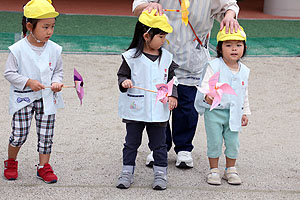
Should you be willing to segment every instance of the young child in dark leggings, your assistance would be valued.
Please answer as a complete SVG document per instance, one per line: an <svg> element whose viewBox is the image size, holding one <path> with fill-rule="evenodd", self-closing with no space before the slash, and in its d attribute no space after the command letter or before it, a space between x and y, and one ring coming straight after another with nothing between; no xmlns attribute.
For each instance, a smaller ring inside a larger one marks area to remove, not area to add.
<svg viewBox="0 0 300 200"><path fill-rule="evenodd" d="M173 86L172 96L168 96L168 103L164 104L160 102L156 102L156 93L150 92L135 88L133 86L144 88L152 90L156 90L155 84L166 83L173 78L175 69L179 66L172 61L173 55L166 50L160 47L164 44L167 33L172 32L172 28L169 24L165 15L160 16L155 14L155 9L151 13L143 12L140 16L136 26L134 36L131 44L126 52L122 54L123 58L123 62L118 72L118 81L120 90L119 107L119 114L123 119L126 124L126 129L127 133L123 150L123 168L121 174L118 179L117 187L123 189L129 188L133 181L133 177L137 152L142 140L142 134L145 127L149 138L149 148L153 151L154 163L153 169L154 175L153 189L160 190L166 189L167 185L167 156L166 135L165 133L171 110L177 106L177 95L176 86Z"/></svg>

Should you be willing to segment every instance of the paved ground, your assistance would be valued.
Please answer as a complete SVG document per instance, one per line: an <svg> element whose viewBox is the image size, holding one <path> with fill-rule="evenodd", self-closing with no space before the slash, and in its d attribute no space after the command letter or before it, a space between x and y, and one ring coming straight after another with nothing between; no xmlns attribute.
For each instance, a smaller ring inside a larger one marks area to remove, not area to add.
<svg viewBox="0 0 300 200"><path fill-rule="evenodd" d="M251 68L250 89L250 103L252 111L249 126L244 129L241 134L241 152L237 164L243 182L242 186L232 186L223 181L221 186L210 186L205 182L208 166L206 155L206 145L202 116L199 120L199 125L194 141L195 146L193 154L195 168L188 170L177 169L174 165L176 157L172 150L169 154L169 161L168 176L169 180L168 189L164 191L152 191L151 186L153 177L151 169L144 167L145 158L149 152L147 145L147 138L145 133L138 155L134 186L127 190L120 190L115 188L116 179L121 169L122 157L122 149L125 133L125 128L117 114L118 91L116 73L121 61L120 56L78 55L68 55L64 54L65 84L72 83L72 71L75 66L85 79L85 88L86 94L83 105L79 107L79 102L73 89L64 89L63 94L66 107L58 112L54 144L51 163L59 179L57 184L48 185L36 178L36 170L34 165L38 163L38 156L36 150L36 137L34 124L26 144L22 148L18 159L19 163L19 179L15 181L0 180L0 199L142 199L252 199L300 199L300 191L299 122L299 103L300 96L298 87L300 58L246 58L245 63ZM123 1L112 11L103 6L108 4L115 5L115 0L107 1L71 1L61 0L53 2L61 13L88 13L88 9L82 6L89 5L93 8L93 12L101 11L106 13L90 13L91 14L109 14L130 15L130 8L131 0ZM0 96L2 103L0 121L1 138L0 143L0 162L6 159L11 117L7 113L8 108L7 104L9 83L0 75ZM261 4L262 0L254 0L247 6L248 1L240 1L241 8L240 18L250 18L262 16ZM1 0L1 10L22 11L20 3L26 3L28 0ZM7 53L0 53L0 66L4 66L7 57ZM243 15L248 10L253 10L252 15ZM224 159L221 159L220 168L224 169ZM70 10L63 11L63 4Z"/></svg>
<svg viewBox="0 0 300 200"><path fill-rule="evenodd" d="M299 131L300 127L299 118L299 102L300 96L298 87L300 58L246 58L245 62L251 69L251 73L249 93L252 112L249 125L241 132L241 151L237 166L244 184L240 186L232 186L223 181L221 186L210 186L205 182L208 166L205 137L203 126L203 117L199 118L199 125L194 142L195 147L193 153L195 168L188 170L177 169L174 165L176 156L172 150L169 154L169 180L168 189L164 191L152 191L151 184L153 179L152 170L144 166L145 158L149 151L147 145L147 138L145 133L138 155L134 186L126 191L115 188L116 179L120 172L122 159L122 149L125 133L125 128L117 114L118 93L116 72L121 62L120 56L81 55L68 55L64 54L65 84L72 84L73 66L84 76L86 95L82 106L79 106L79 101L73 89L64 89L63 94L66 107L58 112L54 145L51 163L60 180L56 184L48 185L36 178L36 170L34 165L38 163L38 156L36 150L36 135L34 125L27 142L22 148L18 158L19 164L19 179L15 181L8 181L3 178L0 179L0 199L136 199L229 199L300 199L300 182ZM6 159L11 117L7 113L8 108L7 104L9 83L0 75L0 96L2 103L0 121L1 138L0 143L0 162ZM7 57L7 53L0 53L0 66L4 66ZM221 158L220 168L224 170L224 159ZM3 171L3 163L0 170Z"/></svg>

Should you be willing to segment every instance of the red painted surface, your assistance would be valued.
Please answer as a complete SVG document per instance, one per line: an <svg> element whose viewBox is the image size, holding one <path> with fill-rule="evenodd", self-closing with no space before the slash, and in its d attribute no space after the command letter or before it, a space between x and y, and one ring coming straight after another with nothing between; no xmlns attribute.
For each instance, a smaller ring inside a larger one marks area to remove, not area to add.
<svg viewBox="0 0 300 200"><path fill-rule="evenodd" d="M66 14L81 14L104 15L115 15L128 16L133 15L131 11L132 1L134 0L71 0L52 0L53 4L58 12ZM255 19L300 19L300 17L285 17L269 15L263 13L263 8L264 0L241 0L237 2L239 3L240 9L239 18L244 19L250 18ZM22 11L22 6L28 2L28 0L1 0L0 11Z"/></svg>

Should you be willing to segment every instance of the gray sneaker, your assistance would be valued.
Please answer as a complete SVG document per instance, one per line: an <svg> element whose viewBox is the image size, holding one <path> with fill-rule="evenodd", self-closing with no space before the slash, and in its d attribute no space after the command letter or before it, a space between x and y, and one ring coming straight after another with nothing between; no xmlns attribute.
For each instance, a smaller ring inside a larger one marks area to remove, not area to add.
<svg viewBox="0 0 300 200"><path fill-rule="evenodd" d="M153 169L154 175L154 179L153 186L152 186L154 190L165 190L167 187L167 167L163 167L155 166L154 164Z"/></svg>
<svg viewBox="0 0 300 200"><path fill-rule="evenodd" d="M120 189L128 189L131 185L133 182L133 172L134 166L123 166L122 172L121 173L119 177L118 176L118 181L116 187Z"/></svg>

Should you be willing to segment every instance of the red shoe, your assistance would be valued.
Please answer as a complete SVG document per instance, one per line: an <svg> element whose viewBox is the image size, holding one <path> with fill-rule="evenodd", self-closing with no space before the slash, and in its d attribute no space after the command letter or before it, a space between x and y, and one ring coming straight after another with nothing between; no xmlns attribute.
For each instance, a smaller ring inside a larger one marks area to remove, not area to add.
<svg viewBox="0 0 300 200"><path fill-rule="evenodd" d="M4 167L5 167L4 171L4 175L6 179L11 180L16 180L18 177L18 161L16 161L12 158L9 159L4 161Z"/></svg>
<svg viewBox="0 0 300 200"><path fill-rule="evenodd" d="M57 181L57 177L54 173L54 172L51 167L49 163L45 164L43 168L37 169L37 177L41 179L45 182L49 184L50 183L56 183Z"/></svg>

